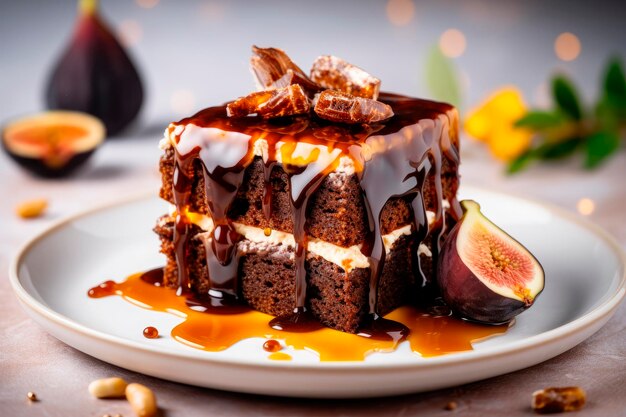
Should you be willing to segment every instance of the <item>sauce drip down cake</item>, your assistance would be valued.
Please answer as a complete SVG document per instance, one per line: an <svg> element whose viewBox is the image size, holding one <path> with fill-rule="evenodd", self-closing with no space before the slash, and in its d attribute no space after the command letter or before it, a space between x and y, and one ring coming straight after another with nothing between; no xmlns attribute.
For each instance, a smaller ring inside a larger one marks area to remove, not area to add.
<svg viewBox="0 0 626 417"><path fill-rule="evenodd" d="M380 81L364 71L336 57L326 56L316 59L309 77L279 49L254 47L251 65L260 90L223 106L211 107L169 126L161 145L163 153L160 163L162 182L160 196L172 205L171 212L158 219L156 227L167 261L164 270L164 284L177 289L196 307L226 314L246 305L275 317L271 327L293 331L310 329L320 325L351 333L359 333L376 337L377 331L402 330L402 325L381 318L399 306L432 302L437 295L436 274L437 257L447 234L462 215L457 199L459 155L458 114L451 105L380 92Z"/></svg>

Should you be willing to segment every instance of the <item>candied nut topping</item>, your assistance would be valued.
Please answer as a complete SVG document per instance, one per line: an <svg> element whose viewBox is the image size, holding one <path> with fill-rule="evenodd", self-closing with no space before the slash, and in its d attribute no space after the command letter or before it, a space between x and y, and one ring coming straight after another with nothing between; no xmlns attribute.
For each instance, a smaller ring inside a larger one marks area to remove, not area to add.
<svg viewBox="0 0 626 417"><path fill-rule="evenodd" d="M227 105L227 115L230 117L244 117L252 114L256 114L264 118L268 118L281 117L306 113L310 110L310 102L303 89L299 84L293 84L286 87L252 93L247 96L238 99Z"/></svg>
<svg viewBox="0 0 626 417"><path fill-rule="evenodd" d="M325 88L336 90L356 96L375 100L378 98L381 81L360 68L353 65L336 56L325 55L317 58L313 64L310 75L312 81Z"/></svg>
<svg viewBox="0 0 626 417"><path fill-rule="evenodd" d="M311 95L320 90L318 86L308 78L304 71L297 66L288 56L285 52L277 48L261 48L252 46L253 55L250 61L251 69L254 75L260 90L276 89L299 83L305 91Z"/></svg>
<svg viewBox="0 0 626 417"><path fill-rule="evenodd" d="M534 392L531 405L533 410L538 414L558 413L568 411L575 411L579 410L584 406L586 399L586 393L579 387L574 386L570 387L552 387L539 390Z"/></svg>
<svg viewBox="0 0 626 417"><path fill-rule="evenodd" d="M321 118L335 122L350 123L373 123L385 120L393 116L393 111L390 106L381 102L375 100L359 97L333 90L325 90L317 96L314 101L314 112Z"/></svg>
<svg viewBox="0 0 626 417"><path fill-rule="evenodd" d="M309 99L313 98L314 111L320 118L341 123L368 124L382 121L394 116L390 106L376 100L379 94L380 81L363 70L337 57L328 55L318 57L314 63L311 72L312 81L282 50L275 48L262 48L252 46L251 68L260 90L238 99L227 105L227 116L232 117L241 117L256 115L266 119L308 113L312 107Z"/></svg>

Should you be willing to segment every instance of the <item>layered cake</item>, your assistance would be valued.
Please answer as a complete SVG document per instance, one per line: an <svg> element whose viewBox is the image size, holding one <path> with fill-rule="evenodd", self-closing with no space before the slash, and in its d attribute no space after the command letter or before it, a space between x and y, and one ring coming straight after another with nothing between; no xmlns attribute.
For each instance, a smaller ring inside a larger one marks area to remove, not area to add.
<svg viewBox="0 0 626 417"><path fill-rule="evenodd" d="M447 233L462 214L457 199L459 154L458 115L451 105L380 92L380 80L334 56L319 57L308 76L280 50L255 48L251 64L260 90L223 106L211 107L169 126L161 143L163 154L159 165L163 183L159 195L171 204L171 211L158 220L156 228L167 260L164 272L164 283L195 299L206 308L228 309L241 304L277 317L271 325L291 329L311 320L344 332L358 333L399 306L419 303L436 293L434 284L437 256Z"/></svg>

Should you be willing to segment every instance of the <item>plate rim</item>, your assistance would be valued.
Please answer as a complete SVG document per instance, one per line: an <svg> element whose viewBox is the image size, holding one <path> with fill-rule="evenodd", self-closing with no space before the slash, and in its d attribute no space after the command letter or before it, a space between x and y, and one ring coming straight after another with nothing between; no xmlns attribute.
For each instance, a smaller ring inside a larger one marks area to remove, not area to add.
<svg viewBox="0 0 626 417"><path fill-rule="evenodd" d="M407 367L425 369L453 364L454 365L511 355L532 347L550 344L584 330L605 318L609 319L626 295L626 252L612 236L600 226L576 214L554 204L478 186L464 185L462 192L475 191L523 201L541 207L554 215L590 232L609 246L620 261L621 275L616 289L607 300L576 319L560 326L503 346L499 345L487 347L483 349L448 354L435 357L420 358L413 363L402 361L395 363L382 363L359 361L348 361L303 363L276 361L261 362L257 359L215 357L203 351L170 350L164 347L148 345L94 329L79 323L41 303L22 286L19 275L19 269L30 249L42 240L59 229L77 220L118 207L151 199L160 199L153 193L139 193L132 196L106 202L64 217L56 221L22 244L12 259L9 266L9 280L12 288L22 305L45 319L72 331L84 334L98 342L111 343L152 354L162 355L179 360L201 360L210 364L271 369L275 368L331 372L335 371L370 372L396 370L407 370Z"/></svg>

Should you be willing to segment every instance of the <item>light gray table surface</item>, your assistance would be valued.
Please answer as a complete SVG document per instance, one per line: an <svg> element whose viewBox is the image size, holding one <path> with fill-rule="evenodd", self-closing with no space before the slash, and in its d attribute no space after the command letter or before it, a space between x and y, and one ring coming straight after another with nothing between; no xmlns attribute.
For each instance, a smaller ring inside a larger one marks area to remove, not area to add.
<svg viewBox="0 0 626 417"><path fill-rule="evenodd" d="M20 245L64 216L139 193L156 192L160 182L157 167L160 152L156 145L167 122L186 112L246 93L253 86L246 68L249 44L256 42L286 47L298 60L312 60L319 52L330 52L347 57L387 79L392 90L427 95L417 75L421 69L418 51L436 40L439 33L449 27L460 27L468 34L468 52L458 60L470 81L465 100L470 104L497 86L511 81L521 86L528 97L533 97L551 68L563 68L581 79L584 93L592 98L601 61L615 49L624 55L624 25L609 29L583 17L587 11L574 4L562 20L552 6L508 2L491 10L478 0L462 10L449 3L417 5L415 22L403 28L384 26L384 3L365 2L358 13L342 2L328 20L321 19L325 12L305 2L299 11L311 13L309 24L298 35L293 10L274 1L265 32L257 18L267 12L238 2L185 2L185 9L164 0L153 9L143 10L131 2L104 2L108 17L117 22L132 18L143 27L141 39L132 49L143 71L149 94L140 122L121 137L107 142L95 155L90 164L75 177L65 180L43 180L32 178L16 167L3 153L0 157L0 416L97 416L107 413L133 415L125 401L96 401L85 390L91 379L115 374L153 387L165 416L366 416L373 415L412 416L523 416L532 414L528 404L533 390L547 386L579 385L588 392L589 403L579 416L626 416L626 305L622 304L613 318L596 334L572 350L542 364L521 371L456 388L392 398L360 400L314 400L267 397L222 392L183 385L140 375L98 361L54 339L25 315L8 285L8 265ZM502 174L502 166L488 157L481 146L463 137L462 183L545 201L574 212L581 197L594 200L595 211L586 217L610 232L622 247L626 248L626 155L625 151L595 172L581 171L578 159L551 166L539 166L512 178ZM2 2L0 12L0 121L40 109L45 74L71 28L73 3L38 2ZM551 41L561 31L574 30L579 25L583 47L580 60L563 66L552 57ZM43 218L27 221L17 218L13 210L20 201L41 197L49 199L50 209ZM345 21L346 37L369 41L353 49L342 42L333 43L332 26ZM493 38L499 31L511 41L527 36L515 56ZM607 2L598 2L597 15L608 26L617 21ZM296 34L278 45L285 33L275 28L282 12L286 18L285 31ZM531 51L539 56L529 72L518 69ZM462 17L476 7L491 16L485 20ZM191 92L193 100L180 103L171 98L178 91ZM491 44L500 55L502 60L485 58ZM26 392L34 390L42 401L30 404ZM318 35L311 27L313 21L327 30ZM450 401L458 402L457 411L442 409ZM395 40L399 49L381 47ZM367 35L355 19L368 24ZM202 47L217 53L197 54ZM370 34L377 24L379 37ZM546 41L549 47L530 46ZM372 59L378 53L385 59Z"/></svg>

